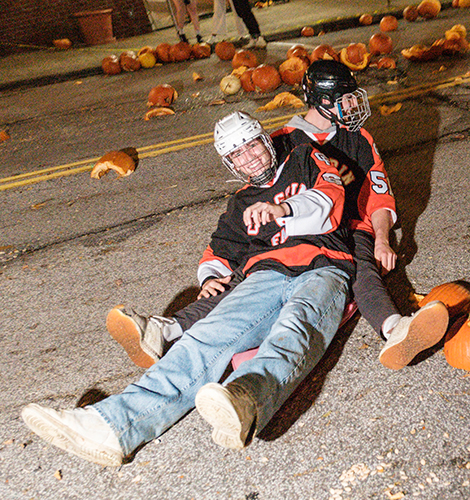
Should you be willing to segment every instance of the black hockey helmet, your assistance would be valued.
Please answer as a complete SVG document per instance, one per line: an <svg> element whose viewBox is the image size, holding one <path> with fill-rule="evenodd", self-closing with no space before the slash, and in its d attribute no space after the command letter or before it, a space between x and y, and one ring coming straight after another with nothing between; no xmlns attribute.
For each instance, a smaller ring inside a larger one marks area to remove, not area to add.
<svg viewBox="0 0 470 500"><path fill-rule="evenodd" d="M305 100L308 105L318 110L321 115L330 120L347 126L349 130L354 131L359 129L370 115L370 109L366 91L359 88L354 76L347 66L340 62L333 60L317 60L312 63L305 72L302 82L302 86L305 96ZM336 106L338 113L330 111ZM342 98L346 96L347 105Z"/></svg>
<svg viewBox="0 0 470 500"><path fill-rule="evenodd" d="M358 87L357 83L351 72L346 65L334 60L322 60L320 59L312 63L305 72L302 83L302 87L305 93L305 99L308 105L315 107L322 105L330 109L334 106L334 102L340 97L345 94L354 92ZM323 103L326 99L330 104Z"/></svg>

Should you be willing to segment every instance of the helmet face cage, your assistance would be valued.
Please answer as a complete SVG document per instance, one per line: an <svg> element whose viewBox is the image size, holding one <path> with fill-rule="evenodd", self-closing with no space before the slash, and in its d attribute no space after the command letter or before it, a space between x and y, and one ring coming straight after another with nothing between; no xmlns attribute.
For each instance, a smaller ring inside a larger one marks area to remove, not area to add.
<svg viewBox="0 0 470 500"><path fill-rule="evenodd" d="M222 162L236 178L253 186L259 187L264 185L271 181L274 178L277 171L277 161L275 151L270 136L265 132L244 143L248 143L255 139L259 139L261 141L268 151L271 159L269 164L258 176L251 176L243 172L236 168L234 163L230 157L230 153L222 156ZM242 146L242 144L230 152L231 153Z"/></svg>
<svg viewBox="0 0 470 500"><path fill-rule="evenodd" d="M276 154L269 134L264 130L259 122L246 113L240 112L235 112L219 121L215 126L214 137L215 138L214 145L217 151L222 158L222 162L237 179L254 186L261 186L267 183L273 179L277 170L277 163ZM271 159L269 164L265 170L255 177L250 176L237 169L229 155L244 145L255 139L260 139L270 154Z"/></svg>
<svg viewBox="0 0 470 500"><path fill-rule="evenodd" d="M358 131L363 125L367 119L371 114L367 93L364 89L359 88L353 92L344 94L344 95L336 99L335 103L338 113L338 121L347 127L349 131L354 132Z"/></svg>

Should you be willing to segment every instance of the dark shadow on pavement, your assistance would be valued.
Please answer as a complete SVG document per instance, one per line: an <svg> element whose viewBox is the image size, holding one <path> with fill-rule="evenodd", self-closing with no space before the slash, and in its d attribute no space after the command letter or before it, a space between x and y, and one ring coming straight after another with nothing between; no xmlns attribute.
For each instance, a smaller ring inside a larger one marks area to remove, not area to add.
<svg viewBox="0 0 470 500"><path fill-rule="evenodd" d="M82 408L86 406L95 404L109 397L109 394L96 387L91 387L93 388L89 389L81 396L76 405L77 408Z"/></svg>
<svg viewBox="0 0 470 500"><path fill-rule="evenodd" d="M422 294L422 290L415 291L413 286L407 276L406 268L413 260L418 250L416 239L416 230L419 219L426 209L431 195L431 186L435 152L439 137L440 116L434 104L423 102L425 98L412 101L404 104L400 111L400 116L387 116L386 132L392 136L404 136L403 143L407 144L407 136L413 133L414 128L425 130L422 134L422 140L411 147L405 145L402 149L393 151L384 147L387 152L382 155L396 200L398 220L395 229L401 228L401 236L400 241L396 242L394 248L398 256L396 268L386 276L384 280L401 314L409 315L416 310L417 306L414 296L415 292ZM403 130L402 123L414 124L407 130ZM380 150L382 148L380 136L377 141Z"/></svg>
<svg viewBox="0 0 470 500"><path fill-rule="evenodd" d="M291 426L300 418L302 414L306 413L315 402L320 394L328 374L335 366L340 358L345 345L356 325L361 315L356 314L336 335L322 358L315 368L310 372L289 398L276 413L268 424L256 437L265 441L272 441L278 438L288 431Z"/></svg>
<svg viewBox="0 0 470 500"><path fill-rule="evenodd" d="M179 311L188 305L196 301L197 300L197 296L200 290L199 287L193 286L188 288L187 288L175 296L165 309L162 315L165 317L172 317L175 313Z"/></svg>

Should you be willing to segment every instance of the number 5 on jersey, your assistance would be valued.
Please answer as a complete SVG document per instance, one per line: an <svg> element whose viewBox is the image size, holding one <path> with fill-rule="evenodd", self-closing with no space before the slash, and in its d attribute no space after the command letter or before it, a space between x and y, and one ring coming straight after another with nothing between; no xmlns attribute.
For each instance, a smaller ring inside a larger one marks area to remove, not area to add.
<svg viewBox="0 0 470 500"><path fill-rule="evenodd" d="M389 193L393 196L392 192L387 179L385 173L380 171L370 171L370 175L372 183L372 187L373 191L377 194L385 194Z"/></svg>

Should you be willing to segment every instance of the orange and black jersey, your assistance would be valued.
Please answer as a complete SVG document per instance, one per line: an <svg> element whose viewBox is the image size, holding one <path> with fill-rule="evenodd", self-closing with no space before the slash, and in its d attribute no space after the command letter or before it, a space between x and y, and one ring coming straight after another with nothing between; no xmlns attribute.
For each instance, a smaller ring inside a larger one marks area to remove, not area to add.
<svg viewBox="0 0 470 500"><path fill-rule="evenodd" d="M327 156L336 168L344 184L346 196L344 212L344 218L351 229L361 229L373 234L371 216L374 211L384 208L391 212L393 220L396 221L396 212L395 201L384 166L376 146L370 134L363 128L356 132L351 132L343 127L339 127L333 132L321 134L311 132L309 123L299 116L295 116L286 126L272 134L274 145L279 158L285 157L294 147L307 142L313 143L316 148Z"/></svg>
<svg viewBox="0 0 470 500"><path fill-rule="evenodd" d="M302 144L291 151L284 159L273 181L262 187L246 186L239 190L230 200L226 211L219 220L218 226L201 260L198 275L201 283L210 276L228 274L240 265L247 274L257 271L271 269L293 277L305 271L319 267L334 265L353 275L354 270L351 253L347 245L347 229L340 225L342 216L344 200L344 190L336 170L328 159L310 144ZM243 214L246 208L258 202L269 202L278 204L285 201L291 205L292 216L281 218L259 227L244 225ZM325 231L321 234L310 234L308 227L313 233L317 224L317 231ZM325 219L316 224L312 217ZM315 210L310 210L313 205L319 208L314 217ZM217 266L227 272L217 273ZM306 200L313 203L309 206L304 204Z"/></svg>

